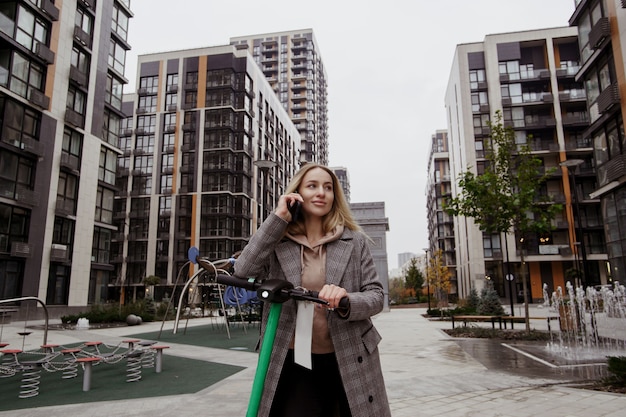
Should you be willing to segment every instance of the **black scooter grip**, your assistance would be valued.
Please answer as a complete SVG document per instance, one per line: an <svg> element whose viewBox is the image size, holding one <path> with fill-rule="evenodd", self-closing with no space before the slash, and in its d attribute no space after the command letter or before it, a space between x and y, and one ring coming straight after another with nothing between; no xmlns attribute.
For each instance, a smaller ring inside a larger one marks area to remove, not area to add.
<svg viewBox="0 0 626 417"><path fill-rule="evenodd" d="M262 283L253 279L246 279L224 274L217 274L216 279L217 283L225 285L234 287L243 288L247 290L256 291Z"/></svg>
<svg viewBox="0 0 626 417"><path fill-rule="evenodd" d="M338 308L347 309L348 309L350 305L349 298L346 296L340 300ZM315 298L319 298L319 292L315 291L311 291L310 294L310 295Z"/></svg>

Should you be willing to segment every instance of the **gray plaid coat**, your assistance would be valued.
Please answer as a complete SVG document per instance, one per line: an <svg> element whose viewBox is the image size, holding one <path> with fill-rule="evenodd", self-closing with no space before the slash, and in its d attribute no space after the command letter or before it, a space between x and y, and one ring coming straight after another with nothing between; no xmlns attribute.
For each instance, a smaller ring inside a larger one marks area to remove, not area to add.
<svg viewBox="0 0 626 417"><path fill-rule="evenodd" d="M346 289L350 298L350 313L346 320L330 312L328 323L341 376L353 417L384 417L391 416L377 347L381 338L370 318L381 311L383 306L383 288L378 278L365 234L345 229L343 235L338 240L328 243L326 249L326 265L327 283L337 285ZM283 237L288 223L272 213L253 236L235 263L235 275L242 278L285 279L298 286L301 278L300 245ZM283 304L261 402L258 417L268 417L286 355L295 330L296 304L292 299ZM261 334L262 339L266 327L269 308L265 308Z"/></svg>

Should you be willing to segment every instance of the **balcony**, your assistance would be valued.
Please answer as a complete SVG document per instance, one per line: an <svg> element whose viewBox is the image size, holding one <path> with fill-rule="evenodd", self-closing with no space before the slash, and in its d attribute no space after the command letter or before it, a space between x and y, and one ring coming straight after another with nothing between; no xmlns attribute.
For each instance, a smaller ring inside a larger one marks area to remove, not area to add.
<svg viewBox="0 0 626 417"><path fill-rule="evenodd" d="M24 137L21 144L20 148L27 152L28 152L39 157L44 157L44 145L37 140L28 137Z"/></svg>
<svg viewBox="0 0 626 417"><path fill-rule="evenodd" d="M48 64L52 64L54 63L55 55L45 44L41 43L37 43L36 47L35 52L36 55L43 60Z"/></svg>
<svg viewBox="0 0 626 417"><path fill-rule="evenodd" d="M64 263L69 260L69 253L67 245L57 244L52 244L50 255L50 262L59 262Z"/></svg>
<svg viewBox="0 0 626 417"><path fill-rule="evenodd" d="M40 197L38 193L32 190L26 188L22 186L17 186L16 192L15 199L21 203L34 207L39 205Z"/></svg>
<svg viewBox="0 0 626 417"><path fill-rule="evenodd" d="M597 23L594 25L589 33L589 44L592 49L598 49L603 43L606 39L610 39L610 25L608 17L604 17L599 19Z"/></svg>
<svg viewBox="0 0 626 417"><path fill-rule="evenodd" d="M57 197L56 205L55 209L55 213L62 216L67 216L74 215L75 213L75 205L73 201L69 201L62 198Z"/></svg>
<svg viewBox="0 0 626 417"><path fill-rule="evenodd" d="M622 154L608 161L605 166L606 166L607 177L608 181L613 181L618 179L625 175L626 175L626 155Z"/></svg>
<svg viewBox="0 0 626 417"><path fill-rule="evenodd" d="M620 105L620 97L619 90L617 82L614 82L608 87L603 90L597 98L598 110L601 113L605 113L609 110L615 105Z"/></svg>
<svg viewBox="0 0 626 417"><path fill-rule="evenodd" d="M88 83L88 76L77 68L73 66L70 66L70 79L80 86L82 87L86 87Z"/></svg>
<svg viewBox="0 0 626 417"><path fill-rule="evenodd" d="M40 91L35 89L31 89L30 91L29 98L29 102L45 110L49 110L48 109L50 101L50 98L46 96L43 92Z"/></svg>
<svg viewBox="0 0 626 417"><path fill-rule="evenodd" d="M40 7L40 8L46 15L50 17L50 20L54 21L58 21L59 15L59 9L55 7L51 0L42 0Z"/></svg>
<svg viewBox="0 0 626 417"><path fill-rule="evenodd" d="M75 127L82 128L80 129L84 128L84 116L77 112L69 108L67 108L65 112L65 118L64 116L65 121L69 123Z"/></svg>
<svg viewBox="0 0 626 417"><path fill-rule="evenodd" d="M61 167L66 168L73 172L74 173L78 173L80 165L80 161L78 157L77 156L66 153L62 153L60 163Z"/></svg>
<svg viewBox="0 0 626 417"><path fill-rule="evenodd" d="M73 34L76 41L77 41L85 47L91 49L92 45L92 41L91 36L80 27L75 25Z"/></svg>
<svg viewBox="0 0 626 417"><path fill-rule="evenodd" d="M33 249L32 245L31 245L26 242L12 242L11 244L10 255L14 257L26 258L30 258Z"/></svg>

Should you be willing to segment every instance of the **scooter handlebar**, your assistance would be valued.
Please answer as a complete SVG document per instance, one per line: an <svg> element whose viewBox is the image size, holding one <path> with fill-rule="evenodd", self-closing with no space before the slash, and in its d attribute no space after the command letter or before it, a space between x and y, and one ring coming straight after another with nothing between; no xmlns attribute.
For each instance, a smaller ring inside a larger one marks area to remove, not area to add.
<svg viewBox="0 0 626 417"><path fill-rule="evenodd" d="M268 284L270 282L260 281L251 278L246 279L224 274L216 274L216 282L224 285L242 288L253 291L257 291L264 283ZM308 299L308 300L324 304L327 303L323 300L319 299L319 293L316 291L309 291L291 288L285 288L280 290L282 294L282 298ZM349 306L349 301L348 297L343 297L340 301L339 308L347 309Z"/></svg>

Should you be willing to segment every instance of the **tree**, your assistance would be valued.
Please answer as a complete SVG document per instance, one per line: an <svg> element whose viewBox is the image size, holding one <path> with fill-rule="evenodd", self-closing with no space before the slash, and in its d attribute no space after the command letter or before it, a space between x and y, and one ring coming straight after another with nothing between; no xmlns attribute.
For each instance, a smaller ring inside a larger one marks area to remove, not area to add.
<svg viewBox="0 0 626 417"><path fill-rule="evenodd" d="M427 277L426 277L428 286L433 288L433 292L437 301L437 307L440 307L447 302L447 297L450 287L450 280L451 274L448 269L443 263L442 250L439 249L430 257L427 269Z"/></svg>
<svg viewBox="0 0 626 417"><path fill-rule="evenodd" d="M415 294L421 294L423 285L425 280L423 275L417 266L417 259L412 257L405 272L405 278L406 288L411 288L415 290Z"/></svg>
<svg viewBox="0 0 626 417"><path fill-rule="evenodd" d="M402 295L404 288L404 284L403 279L399 278L394 278L389 281L389 299L391 303L398 304L402 303Z"/></svg>
<svg viewBox="0 0 626 417"><path fill-rule="evenodd" d="M481 294L477 309L478 314L483 315L498 315L496 316L504 315L504 310L500 301L500 299L496 291L494 290L492 285L488 285L481 290Z"/></svg>
<svg viewBox="0 0 626 417"><path fill-rule="evenodd" d="M551 169L541 174L542 160L532 155L528 144L517 145L514 130L503 125L501 111L497 110L494 122L487 122L490 129L489 141L486 145L484 174L476 175L469 169L458 177L461 192L455 197L444 201L444 209L449 215L471 217L482 232L490 234L506 234L514 232L520 245L521 265L525 265L524 258L525 242L532 233L543 235L553 230L551 222L557 212L563 210L560 205L552 203L547 196L540 196L538 192L552 173ZM523 277L526 331L530 331L528 313L527 280Z"/></svg>

